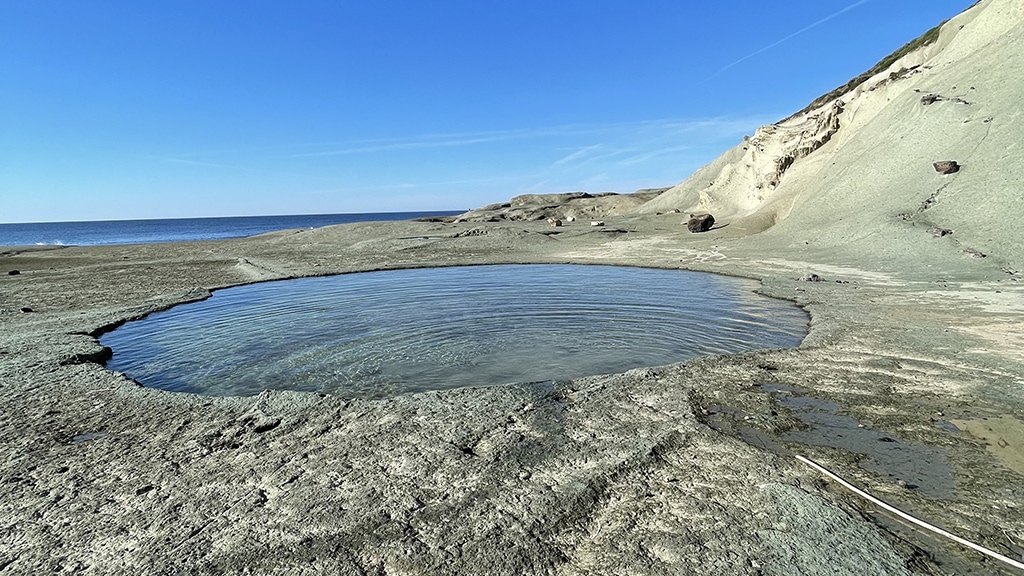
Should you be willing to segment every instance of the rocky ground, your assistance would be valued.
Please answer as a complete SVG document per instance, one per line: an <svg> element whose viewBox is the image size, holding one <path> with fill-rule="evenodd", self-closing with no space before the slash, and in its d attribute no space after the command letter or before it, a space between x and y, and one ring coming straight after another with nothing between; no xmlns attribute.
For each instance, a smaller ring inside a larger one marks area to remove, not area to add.
<svg viewBox="0 0 1024 576"><path fill-rule="evenodd" d="M542 221L376 223L282 232L247 239L174 244L5 251L0 260L0 399L0 427L5 457L0 468L0 573L451 574L785 574L1014 573L981 555L910 529L792 458L804 454L894 505L1015 559L1024 554L1020 326L1021 290L1014 277L998 269L972 271L970 281L933 274L927 266L896 272L826 263L826 259L730 236L728 227L701 234L686 232L683 214L605 217L605 227L579 221L555 228ZM154 391L104 368L96 334L130 318L209 295L211 289L253 281L379 269L500 262L574 262L684 268L760 278L764 294L794 299L812 314L811 332L799 349L755 352L562 382L462 389L370 401L274 391L251 398L213 398ZM803 401L823 409L833 428L808 426ZM878 446L904 449L893 458ZM836 444L835 434L855 439Z"/></svg>

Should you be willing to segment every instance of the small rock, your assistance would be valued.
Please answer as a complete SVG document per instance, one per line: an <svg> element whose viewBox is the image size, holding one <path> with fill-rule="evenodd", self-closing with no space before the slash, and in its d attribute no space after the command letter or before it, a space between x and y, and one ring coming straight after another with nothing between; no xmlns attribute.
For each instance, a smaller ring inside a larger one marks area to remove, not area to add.
<svg viewBox="0 0 1024 576"><path fill-rule="evenodd" d="M31 313L35 311L30 307L24 306L26 307L21 307L20 310L23 313Z"/></svg>
<svg viewBox="0 0 1024 576"><path fill-rule="evenodd" d="M952 230L939 227L930 227L927 231L932 235L937 238L953 234Z"/></svg>
<svg viewBox="0 0 1024 576"><path fill-rule="evenodd" d="M562 221L558 219L554 218L548 218L547 221L548 224L553 227L561 227L562 225Z"/></svg>
<svg viewBox="0 0 1024 576"><path fill-rule="evenodd" d="M922 105L929 105L935 103L943 98L937 94L932 93L926 95L921 98Z"/></svg>
<svg viewBox="0 0 1024 576"><path fill-rule="evenodd" d="M976 258L985 258L988 256L982 252L972 248L967 248L963 250L963 253L969 256Z"/></svg>
<svg viewBox="0 0 1024 576"><path fill-rule="evenodd" d="M604 226L604 222L599 220L592 220L590 224L592 226L598 227L599 226Z"/></svg>
<svg viewBox="0 0 1024 576"><path fill-rule="evenodd" d="M712 228L715 222L714 216L706 213L697 215L691 214L686 226L691 233L706 232Z"/></svg>
<svg viewBox="0 0 1024 576"><path fill-rule="evenodd" d="M8 273L9 277L10 276L20 275L22 273L18 270L10 270Z"/></svg>
<svg viewBox="0 0 1024 576"><path fill-rule="evenodd" d="M565 220L570 223L575 221L576 219L575 217L570 215L571 216L566 216Z"/></svg>
<svg viewBox="0 0 1024 576"><path fill-rule="evenodd" d="M938 161L933 163L933 167L939 174L946 175L955 173L960 170L959 164L953 160L947 160L943 161Z"/></svg>
<svg viewBox="0 0 1024 576"><path fill-rule="evenodd" d="M814 273L807 273L800 277L798 281L807 282L822 282L824 278Z"/></svg>

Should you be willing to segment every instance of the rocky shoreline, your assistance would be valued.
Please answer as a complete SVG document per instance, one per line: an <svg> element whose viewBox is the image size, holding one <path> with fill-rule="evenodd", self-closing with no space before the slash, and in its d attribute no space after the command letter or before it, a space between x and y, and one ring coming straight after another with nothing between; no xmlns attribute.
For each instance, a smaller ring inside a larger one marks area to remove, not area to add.
<svg viewBox="0 0 1024 576"><path fill-rule="evenodd" d="M0 393L5 407L0 428L7 455L2 470L0 571L15 574L52 570L85 573L620 574L718 571L726 574L939 573L969 567L976 573L1006 573L995 562L907 529L791 458L803 453L892 504L1002 553L1021 554L1023 492L1013 454L1020 451L1021 366L1009 341L1002 346L985 328L1008 323L1021 290L999 270L971 280L933 279L798 259L781 249L765 260L763 245L721 230L691 235L678 213L658 216L603 216L613 234L578 221L553 230L545 221L375 223L276 233L246 239L195 243L8 251L0 265L21 272L1 279L3 337L0 344ZM130 318L209 295L211 289L255 281L419 266L565 262L681 268L758 278L766 295L794 299L812 314L811 332L799 349L755 352L562 382L459 389L370 402L313 394L266 392L254 398L210 398L151 390L100 366L105 354L94 336ZM841 406L841 413L908 446L924 446L943 454L930 474L949 476L956 488L941 497L859 464L865 456L823 443L798 443L786 434L808 427L772 390L787 388ZM1010 417L1000 436L1010 447L987 446L980 427ZM799 280L812 270L822 282Z"/></svg>

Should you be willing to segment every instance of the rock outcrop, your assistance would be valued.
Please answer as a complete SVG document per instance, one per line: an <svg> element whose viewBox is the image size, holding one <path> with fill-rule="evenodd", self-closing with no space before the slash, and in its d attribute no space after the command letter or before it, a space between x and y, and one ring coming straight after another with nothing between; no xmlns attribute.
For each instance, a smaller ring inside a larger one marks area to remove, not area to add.
<svg viewBox="0 0 1024 576"><path fill-rule="evenodd" d="M669 188L656 188L654 189L643 189L631 194L573 192L561 194L529 194L517 196L505 203L492 204L463 214L456 218L455 222L543 221L548 220L560 220L566 222L572 222L578 219L602 218L621 215L634 211Z"/></svg>

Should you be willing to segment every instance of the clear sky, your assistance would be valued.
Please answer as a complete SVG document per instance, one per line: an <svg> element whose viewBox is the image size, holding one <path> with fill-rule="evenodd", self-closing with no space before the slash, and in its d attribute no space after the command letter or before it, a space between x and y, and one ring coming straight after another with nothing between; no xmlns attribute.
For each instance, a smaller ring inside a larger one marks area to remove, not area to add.
<svg viewBox="0 0 1024 576"><path fill-rule="evenodd" d="M676 184L765 123L780 120L866 69L897 48L972 4L974 0L721 0L714 2L595 0L420 0L168 1L1 0L0 5L0 222L468 209L523 193L624 191Z"/></svg>

